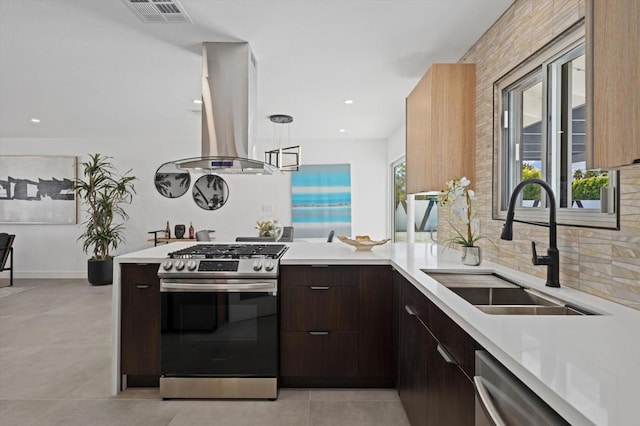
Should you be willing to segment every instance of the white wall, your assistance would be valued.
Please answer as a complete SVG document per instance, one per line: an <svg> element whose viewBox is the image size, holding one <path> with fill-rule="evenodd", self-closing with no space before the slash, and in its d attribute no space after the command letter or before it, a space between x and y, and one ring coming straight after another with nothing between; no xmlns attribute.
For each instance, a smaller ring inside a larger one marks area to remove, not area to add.
<svg viewBox="0 0 640 426"><path fill-rule="evenodd" d="M143 140L75 139L0 139L0 155L65 155L78 156L80 162L88 160L88 154L98 152L114 157L112 161L121 173L130 169L137 178L134 202L126 208L130 218L126 225L125 242L114 254L122 254L150 247L148 231L164 228L168 219L172 227L180 222L188 227L190 220L196 229L215 229L217 241L233 241L237 235L255 235L255 221L266 214L276 216L287 225L291 223L290 175L278 176L224 175L230 190L228 202L218 211L205 211L195 205L189 192L178 199L166 199L155 190L153 179L157 167L167 161L196 156L200 154L200 141L195 138L180 141L156 139ZM368 234L374 239L386 238L388 178L387 149L386 140L353 141L347 140L334 141L306 141L302 143L303 164L351 163L352 177L352 235ZM76 240L81 233L78 225L52 225L0 224L0 232L16 233L14 275L18 278L86 278L86 256L81 249L81 243ZM1 278L7 278L9 273L0 273ZM82 211L78 219L82 222Z"/></svg>
<svg viewBox="0 0 640 426"><path fill-rule="evenodd" d="M405 125L402 125L391 135L387 141L387 162L390 164L397 160L401 157L405 155L406 149L406 129Z"/></svg>
<svg viewBox="0 0 640 426"><path fill-rule="evenodd" d="M158 166L167 161L200 155L200 141L124 140L85 140L1 139L0 144L0 155L74 155L79 157L79 161L86 161L89 153L99 152L114 157L112 161L121 173L132 168L132 174L139 178L135 185L137 193L132 204L126 208L130 218L126 225L125 235L126 241L114 254L121 254L153 246L146 240L151 237L147 232L164 228L168 219L173 230L174 224L185 224L188 228L190 220L196 229L216 229L215 237L220 241L230 241L239 235L255 236L255 221L264 215L273 215L279 218L286 224L290 224L290 177L284 176L224 175L229 187L229 200L220 210L206 211L196 206L189 192L177 199L169 199L159 195L154 186L154 174ZM81 251L81 243L76 240L81 233L78 225L52 225L0 224L0 232L14 233L15 276L19 278L85 278L87 256ZM80 210L79 223L83 216Z"/></svg>
<svg viewBox="0 0 640 426"><path fill-rule="evenodd" d="M342 164L349 163L351 167L352 213L352 236L359 235L368 235L373 239L382 239L389 236L387 229L388 207L388 185L387 144L385 140L358 140L340 139L338 140L314 140L294 141L301 146L302 164ZM273 141L260 141L257 145L259 150L274 149Z"/></svg>

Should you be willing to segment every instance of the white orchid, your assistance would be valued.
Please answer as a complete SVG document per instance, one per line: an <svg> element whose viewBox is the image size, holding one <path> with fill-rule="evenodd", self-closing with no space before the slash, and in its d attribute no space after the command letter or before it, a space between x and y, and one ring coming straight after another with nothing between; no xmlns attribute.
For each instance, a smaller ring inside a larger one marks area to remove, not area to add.
<svg viewBox="0 0 640 426"><path fill-rule="evenodd" d="M456 243L468 247L474 246L476 242L485 237L478 233L477 219L474 225L474 212L472 208L472 202L477 199L475 192L469 188L471 181L464 177L446 182L446 188L441 191L438 198L439 205L442 206L448 205L453 214L453 220L458 223L464 225L464 232L460 232L452 223L452 227L457 235L447 242L451 244Z"/></svg>

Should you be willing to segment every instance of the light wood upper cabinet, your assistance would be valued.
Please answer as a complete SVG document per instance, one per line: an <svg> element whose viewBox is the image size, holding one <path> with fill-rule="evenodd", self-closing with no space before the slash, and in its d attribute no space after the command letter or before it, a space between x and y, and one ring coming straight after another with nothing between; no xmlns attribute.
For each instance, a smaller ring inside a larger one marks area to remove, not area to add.
<svg viewBox="0 0 640 426"><path fill-rule="evenodd" d="M587 53L592 72L590 74L592 91L590 99L592 107L591 112L592 150L588 160L588 168L614 168L640 162L640 31L638 25L640 21L640 0L590 0L587 5Z"/></svg>
<svg viewBox="0 0 640 426"><path fill-rule="evenodd" d="M433 64L406 99L406 181L408 194L442 189L447 181L455 177L467 176L473 183L475 171L475 101L476 95L475 64Z"/></svg>

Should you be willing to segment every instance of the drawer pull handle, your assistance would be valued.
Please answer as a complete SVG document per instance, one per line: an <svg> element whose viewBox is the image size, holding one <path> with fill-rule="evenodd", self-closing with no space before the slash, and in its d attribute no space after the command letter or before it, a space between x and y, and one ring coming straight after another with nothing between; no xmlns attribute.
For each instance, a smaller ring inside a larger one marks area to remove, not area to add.
<svg viewBox="0 0 640 426"><path fill-rule="evenodd" d="M137 285L135 286L139 289L145 289L149 288L149 285Z"/></svg>
<svg viewBox="0 0 640 426"><path fill-rule="evenodd" d="M310 289L313 290L329 290L330 287L328 286L310 286Z"/></svg>
<svg viewBox="0 0 640 426"><path fill-rule="evenodd" d="M329 333L329 331L309 331L308 333L311 335L317 336L322 335L328 335Z"/></svg>
<svg viewBox="0 0 640 426"><path fill-rule="evenodd" d="M458 365L457 361L455 359L443 345L439 343L437 346L437 350L446 362L447 364L451 364Z"/></svg>
<svg viewBox="0 0 640 426"><path fill-rule="evenodd" d="M414 308L409 305L405 305L405 311L409 314L407 315L413 316L417 316L417 314Z"/></svg>

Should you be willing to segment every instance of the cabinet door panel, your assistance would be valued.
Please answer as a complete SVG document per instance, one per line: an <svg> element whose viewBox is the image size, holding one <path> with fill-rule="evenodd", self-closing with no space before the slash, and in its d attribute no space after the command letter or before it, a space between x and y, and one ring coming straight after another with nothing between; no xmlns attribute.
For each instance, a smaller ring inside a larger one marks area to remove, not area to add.
<svg viewBox="0 0 640 426"><path fill-rule="evenodd" d="M157 276L158 264L145 265L123 264L121 269L121 374L138 375L160 375L160 297L159 280Z"/></svg>
<svg viewBox="0 0 640 426"><path fill-rule="evenodd" d="M473 426L475 404L473 384L458 365L449 363L442 356L437 349L438 343L430 333L427 356L427 391L426 395L427 407L427 424L435 426L444 425L459 426Z"/></svg>
<svg viewBox="0 0 640 426"><path fill-rule="evenodd" d="M392 353L392 301L393 295L391 270L389 266L362 266L361 273L360 294L359 298L360 306L360 358L359 365L360 375L364 377L387 377L391 380L393 376Z"/></svg>
<svg viewBox="0 0 640 426"><path fill-rule="evenodd" d="M403 308L400 312L400 340L398 379L398 392L411 426L423 426L427 424L427 395L428 387L427 376L428 372L427 367L428 348L430 335L415 316L409 315ZM411 299L403 298L402 306L411 305Z"/></svg>
<svg viewBox="0 0 640 426"><path fill-rule="evenodd" d="M356 377L358 372L358 333L352 332L330 332L326 334L314 335L307 332L280 332L280 376L322 377Z"/></svg>
<svg viewBox="0 0 640 426"><path fill-rule="evenodd" d="M468 176L473 182L475 173L475 64L454 63L456 64L433 64L406 99L406 178L407 194L441 189L445 182L457 176Z"/></svg>
<svg viewBox="0 0 640 426"><path fill-rule="evenodd" d="M280 292L281 304L281 330L286 331L358 331L358 287L331 287L323 286L318 289L307 286L305 287L282 287Z"/></svg>
<svg viewBox="0 0 640 426"><path fill-rule="evenodd" d="M289 286L358 286L359 282L359 266L345 265L332 265L328 266L324 265L313 266L309 265L282 265L280 268L280 282L282 287Z"/></svg>
<svg viewBox="0 0 640 426"><path fill-rule="evenodd" d="M470 381L475 374L475 350L481 348L467 333L450 318L436 306L432 305L430 309L430 313L428 325L431 331L441 345L442 344L458 363L462 369L468 376Z"/></svg>
<svg viewBox="0 0 640 426"><path fill-rule="evenodd" d="M398 373L398 389L404 407L412 425L474 425L474 394L473 385L458 363L444 358L438 350L441 339L457 351L457 360L473 357L474 341L458 326L408 281L401 277L396 277L400 282L400 304L398 311L400 326ZM451 349L444 344L445 349L453 356Z"/></svg>
<svg viewBox="0 0 640 426"><path fill-rule="evenodd" d="M592 91L587 91L587 105L593 105L587 120L593 124L586 130L592 133L592 144L587 144L587 149L592 148L587 158L587 168L610 168L640 163L640 125L638 119L640 113L640 35L637 26L640 19L640 3L636 0L625 0L607 1L593 0L588 3L586 16L590 29L587 33L587 63L593 64L593 71L586 76L591 78Z"/></svg>

